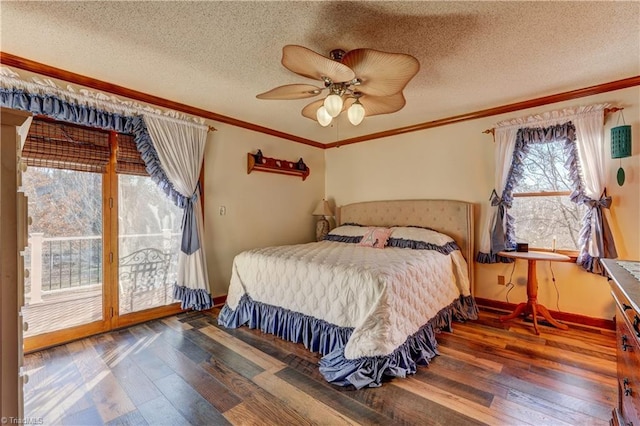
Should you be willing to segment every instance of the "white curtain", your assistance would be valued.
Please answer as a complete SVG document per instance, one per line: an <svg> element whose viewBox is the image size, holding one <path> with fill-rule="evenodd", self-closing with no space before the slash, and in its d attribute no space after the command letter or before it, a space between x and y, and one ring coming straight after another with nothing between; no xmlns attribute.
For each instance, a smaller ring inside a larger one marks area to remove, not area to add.
<svg viewBox="0 0 640 426"><path fill-rule="evenodd" d="M519 129L516 125L506 127L497 127L495 130L495 166L496 170L494 184L495 196L492 192L489 206L489 210L481 236L480 253L478 260L484 263L495 262L495 254L492 250L492 236L499 232L506 236L506 220L500 217L500 207L494 200L500 200L507 181L512 162L513 154L516 142L516 136ZM487 259L488 255L492 260ZM504 209L501 211L506 214Z"/></svg>
<svg viewBox="0 0 640 426"><path fill-rule="evenodd" d="M588 110L576 115L572 120L576 129L576 140L583 184L585 197L582 201L588 208L580 235L580 253L577 260L584 268L592 272L603 272L599 262L599 258L617 258L617 253L614 241L603 209L609 209L612 199L605 194L606 177L604 141L604 107Z"/></svg>
<svg viewBox="0 0 640 426"><path fill-rule="evenodd" d="M178 260L178 279L173 294L182 301L182 308L207 309L211 307L211 300L204 246L202 211L198 182L203 161L208 129L204 126L154 115L143 114L143 118L163 170L168 180L176 191L185 197L183 224L183 241Z"/></svg>
<svg viewBox="0 0 640 426"><path fill-rule="evenodd" d="M594 199L598 198L604 190L606 178L605 173L605 160L603 135L604 131L604 111L601 109L583 113L578 115L571 120L576 128L576 140L580 164L583 174L583 182L585 194L589 197Z"/></svg>

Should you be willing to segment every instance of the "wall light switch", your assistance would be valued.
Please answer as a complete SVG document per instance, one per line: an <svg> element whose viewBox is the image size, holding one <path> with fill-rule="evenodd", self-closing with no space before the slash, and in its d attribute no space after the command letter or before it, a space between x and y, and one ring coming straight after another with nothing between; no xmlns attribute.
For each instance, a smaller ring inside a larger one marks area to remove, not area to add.
<svg viewBox="0 0 640 426"><path fill-rule="evenodd" d="M219 215L223 216L226 215L226 207L224 206L220 206L219 209Z"/></svg>

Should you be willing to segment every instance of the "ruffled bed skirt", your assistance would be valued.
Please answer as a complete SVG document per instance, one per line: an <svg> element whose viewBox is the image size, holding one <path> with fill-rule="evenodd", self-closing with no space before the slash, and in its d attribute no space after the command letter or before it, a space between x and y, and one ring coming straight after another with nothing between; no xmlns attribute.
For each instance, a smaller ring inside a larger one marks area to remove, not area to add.
<svg viewBox="0 0 640 426"><path fill-rule="evenodd" d="M256 302L245 293L241 299L237 308L233 311L227 304L223 307L218 318L218 324L228 328L236 328L244 324L262 331L296 343L303 343L307 349L324 355L320 362L320 371L328 382L343 386L352 385L358 388L380 386L384 380L393 377L404 377L408 374L415 374L418 365L427 365L432 358L438 355L435 334L441 330L451 331L452 320L464 321L477 318L478 310L474 300L471 296L461 297L442 310L389 355L354 359L347 359L344 355L344 348L354 328L336 326L322 320L283 308Z"/></svg>

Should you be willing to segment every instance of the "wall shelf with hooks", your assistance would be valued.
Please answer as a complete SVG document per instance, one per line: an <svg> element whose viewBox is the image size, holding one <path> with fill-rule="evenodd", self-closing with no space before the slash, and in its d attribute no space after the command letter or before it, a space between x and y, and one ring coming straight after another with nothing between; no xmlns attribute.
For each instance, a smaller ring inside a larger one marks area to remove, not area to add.
<svg viewBox="0 0 640 426"><path fill-rule="evenodd" d="M295 176L300 176L303 181L310 175L310 168L305 164L301 158L296 162L271 158L263 156L261 151L259 149L256 154L247 153L247 174L249 174L253 171L258 171Z"/></svg>

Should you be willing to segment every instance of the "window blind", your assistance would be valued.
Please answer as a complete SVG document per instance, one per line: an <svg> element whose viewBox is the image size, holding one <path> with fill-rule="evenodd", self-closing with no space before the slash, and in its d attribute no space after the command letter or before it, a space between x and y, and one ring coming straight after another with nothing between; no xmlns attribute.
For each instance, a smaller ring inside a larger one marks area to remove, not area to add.
<svg viewBox="0 0 640 426"><path fill-rule="evenodd" d="M35 118L33 121L26 139L22 154L28 166L55 168L100 173L105 173L108 165L110 156L109 133L99 129L86 128L65 123L47 121Z"/></svg>
<svg viewBox="0 0 640 426"><path fill-rule="evenodd" d="M148 176L145 164L138 150L133 136L125 134L118 134L118 147L116 155L116 173L124 174Z"/></svg>

